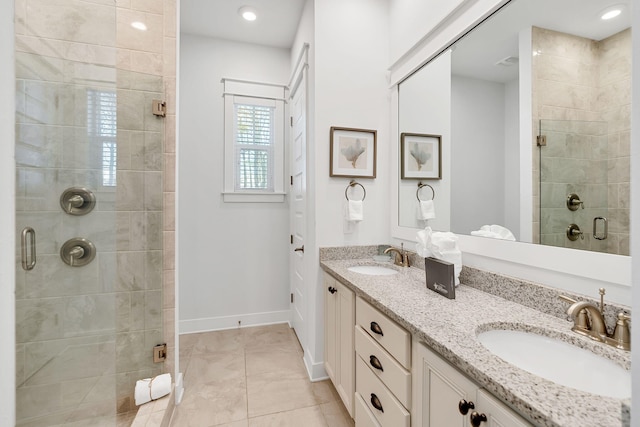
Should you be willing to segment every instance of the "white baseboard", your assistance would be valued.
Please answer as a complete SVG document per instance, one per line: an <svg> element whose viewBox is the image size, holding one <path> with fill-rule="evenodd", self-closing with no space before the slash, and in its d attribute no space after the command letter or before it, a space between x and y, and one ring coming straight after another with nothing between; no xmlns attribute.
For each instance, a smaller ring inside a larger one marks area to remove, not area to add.
<svg viewBox="0 0 640 427"><path fill-rule="evenodd" d="M241 327L258 326L282 323L290 323L291 313L289 309L282 311L258 313L241 314L230 316L226 316L196 319L182 320L179 323L179 334L185 334L220 330L231 329Z"/></svg>
<svg viewBox="0 0 640 427"><path fill-rule="evenodd" d="M313 382L321 381L329 378L327 373L324 367L324 362L315 362L310 355L311 351L305 350L303 360L309 376L310 380Z"/></svg>

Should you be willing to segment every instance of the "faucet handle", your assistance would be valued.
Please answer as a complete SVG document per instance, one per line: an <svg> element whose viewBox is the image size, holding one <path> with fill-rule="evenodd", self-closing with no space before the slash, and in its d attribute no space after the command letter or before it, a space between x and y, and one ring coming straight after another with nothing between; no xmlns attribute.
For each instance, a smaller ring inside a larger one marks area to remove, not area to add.
<svg viewBox="0 0 640 427"><path fill-rule="evenodd" d="M618 318L615 329L613 334L613 338L616 342L616 347L627 350L630 350L630 334L628 321L631 319L631 316L627 315L623 312L619 312L617 316Z"/></svg>

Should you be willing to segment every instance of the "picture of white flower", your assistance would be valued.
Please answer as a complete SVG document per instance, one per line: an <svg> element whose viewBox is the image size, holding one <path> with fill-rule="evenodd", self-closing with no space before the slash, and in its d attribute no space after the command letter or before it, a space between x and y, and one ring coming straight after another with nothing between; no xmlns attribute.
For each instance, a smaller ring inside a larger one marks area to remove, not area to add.
<svg viewBox="0 0 640 427"><path fill-rule="evenodd" d="M424 134L401 133L401 179L442 179L441 162L441 136Z"/></svg>
<svg viewBox="0 0 640 427"><path fill-rule="evenodd" d="M346 147L340 150L342 154L351 164L354 169L356 168L356 164L361 155L366 151L366 147L363 146L360 138L356 138L355 143L351 143Z"/></svg>
<svg viewBox="0 0 640 427"><path fill-rule="evenodd" d="M422 168L432 156L432 154L427 152L426 150L422 149L418 146L418 143L414 143L410 151L411 156L414 158L417 163L417 169L419 172Z"/></svg>
<svg viewBox="0 0 640 427"><path fill-rule="evenodd" d="M376 144L377 130L372 130L351 128L335 127L330 127L330 177L349 177L372 178L376 178Z"/></svg>

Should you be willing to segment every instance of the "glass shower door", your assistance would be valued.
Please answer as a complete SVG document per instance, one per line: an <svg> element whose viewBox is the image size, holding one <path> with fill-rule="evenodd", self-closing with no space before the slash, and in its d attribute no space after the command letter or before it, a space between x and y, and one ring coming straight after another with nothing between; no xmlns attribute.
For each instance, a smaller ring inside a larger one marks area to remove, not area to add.
<svg viewBox="0 0 640 427"><path fill-rule="evenodd" d="M135 409L133 398L135 380L163 373L163 363L153 363L152 347L162 343L162 163L164 122L151 114L151 99L163 99L163 76L138 73L118 68L117 10L115 1L55 0L31 0L16 3L16 236L16 351L17 367L16 414L18 426L86 425L129 425Z"/></svg>
<svg viewBox="0 0 640 427"><path fill-rule="evenodd" d="M541 244L602 252L608 252L610 245L608 159L609 155L607 122L594 121L540 120L540 135L546 138L546 145L540 146L540 240Z"/></svg>

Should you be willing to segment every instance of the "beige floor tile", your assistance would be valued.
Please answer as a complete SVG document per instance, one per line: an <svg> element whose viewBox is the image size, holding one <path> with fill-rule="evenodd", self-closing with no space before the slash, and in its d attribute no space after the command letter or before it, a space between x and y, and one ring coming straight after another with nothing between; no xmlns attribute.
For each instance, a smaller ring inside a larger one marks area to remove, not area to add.
<svg viewBox="0 0 640 427"><path fill-rule="evenodd" d="M249 426L249 422L246 418L245 420L238 421L230 423L221 424L214 427L247 427Z"/></svg>
<svg viewBox="0 0 640 427"><path fill-rule="evenodd" d="M278 374L280 378L294 379L297 378L309 378L302 359L302 355L293 348L282 349L282 346L270 347L265 351L246 351L246 372L248 377L262 374L271 373Z"/></svg>
<svg viewBox="0 0 640 427"><path fill-rule="evenodd" d="M267 345L282 344L291 345L295 344L296 340L295 336L291 328L286 324L278 324L276 325L262 326L242 329L243 333L244 347L248 350L265 347L263 346Z"/></svg>
<svg viewBox="0 0 640 427"><path fill-rule="evenodd" d="M226 352L242 350L243 346L242 330L232 329L231 330L219 331L211 333L202 333L193 348L192 356L200 354L208 354L220 352Z"/></svg>
<svg viewBox="0 0 640 427"><path fill-rule="evenodd" d="M191 334L183 334L179 335L180 347L183 348L193 348L203 334L204 333L195 333Z"/></svg>
<svg viewBox="0 0 640 427"><path fill-rule="evenodd" d="M311 388L310 380L306 379L281 379L278 374L262 374L247 378L247 393L249 418L307 407L316 405L316 399Z"/></svg>
<svg viewBox="0 0 640 427"><path fill-rule="evenodd" d="M319 405L305 408L268 415L249 419L249 427L298 427L302 426L307 427L334 427L331 425L326 423Z"/></svg>
<svg viewBox="0 0 640 427"><path fill-rule="evenodd" d="M346 409L342 403L343 402L339 400L334 402L326 403L321 405L321 409L328 426L333 427L354 427L355 425L354 421L350 416Z"/></svg>
<svg viewBox="0 0 640 427"><path fill-rule="evenodd" d="M244 420L247 416L246 384L244 378L240 378L219 383L210 383L194 385L187 384L183 400L176 408L171 426L179 427L207 427Z"/></svg>
<svg viewBox="0 0 640 427"><path fill-rule="evenodd" d="M330 380L325 380L311 383L312 390L316 398L316 402L319 404L327 403L341 400L338 394Z"/></svg>
<svg viewBox="0 0 640 427"><path fill-rule="evenodd" d="M243 351L236 351L234 352L205 354L195 355L190 358L188 368L185 374L185 383L191 386L203 383L216 382L223 382L232 379L245 378L245 359Z"/></svg>
<svg viewBox="0 0 640 427"><path fill-rule="evenodd" d="M303 361L303 352L292 329L285 324L238 329L180 336L181 345L191 346L191 350L183 352L180 362L185 376L185 395L181 404L176 408L171 425L175 427L192 427L305 426L353 427L353 423L343 406L337 393L329 380L310 383Z"/></svg>

